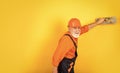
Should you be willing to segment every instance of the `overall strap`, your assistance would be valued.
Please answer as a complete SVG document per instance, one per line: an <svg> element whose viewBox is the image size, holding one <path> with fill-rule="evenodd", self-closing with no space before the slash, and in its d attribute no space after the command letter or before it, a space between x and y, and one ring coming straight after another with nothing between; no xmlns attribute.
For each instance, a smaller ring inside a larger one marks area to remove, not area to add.
<svg viewBox="0 0 120 73"><path fill-rule="evenodd" d="M67 36L69 36L73 43L76 49L75 54L76 58L77 56L77 46L75 42L72 37L68 34L64 34Z"/></svg>

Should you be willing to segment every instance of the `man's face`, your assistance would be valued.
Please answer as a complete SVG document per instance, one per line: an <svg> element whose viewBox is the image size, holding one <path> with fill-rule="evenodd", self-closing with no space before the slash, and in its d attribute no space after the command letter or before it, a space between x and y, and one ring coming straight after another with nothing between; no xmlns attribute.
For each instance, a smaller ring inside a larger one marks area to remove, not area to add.
<svg viewBox="0 0 120 73"><path fill-rule="evenodd" d="M78 38L79 37L81 32L80 27L69 27L69 30L70 32L74 38Z"/></svg>

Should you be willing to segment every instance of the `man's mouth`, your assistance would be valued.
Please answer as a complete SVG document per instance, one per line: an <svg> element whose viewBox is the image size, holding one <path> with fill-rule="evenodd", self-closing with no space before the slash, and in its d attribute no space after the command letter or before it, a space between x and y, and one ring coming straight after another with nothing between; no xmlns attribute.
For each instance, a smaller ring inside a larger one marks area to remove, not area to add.
<svg viewBox="0 0 120 73"><path fill-rule="evenodd" d="M74 34L79 34L79 32L78 32Z"/></svg>

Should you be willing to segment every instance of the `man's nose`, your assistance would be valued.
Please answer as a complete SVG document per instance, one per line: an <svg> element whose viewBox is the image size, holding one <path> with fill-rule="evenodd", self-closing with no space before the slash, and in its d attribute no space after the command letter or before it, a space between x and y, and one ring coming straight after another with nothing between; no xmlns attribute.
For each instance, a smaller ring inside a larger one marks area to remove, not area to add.
<svg viewBox="0 0 120 73"><path fill-rule="evenodd" d="M76 30L80 31L80 28L76 28Z"/></svg>

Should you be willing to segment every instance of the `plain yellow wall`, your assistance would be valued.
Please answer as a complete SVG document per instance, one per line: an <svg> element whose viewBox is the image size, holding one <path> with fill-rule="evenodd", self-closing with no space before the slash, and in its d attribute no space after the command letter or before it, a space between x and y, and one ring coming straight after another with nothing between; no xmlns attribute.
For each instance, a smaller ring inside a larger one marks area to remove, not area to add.
<svg viewBox="0 0 120 73"><path fill-rule="evenodd" d="M80 19L82 25L92 22L96 19L95 18L101 17L112 16L116 16L118 21L116 24L110 25L101 25L96 27L83 35L80 36L78 46L78 51L79 55L76 62L75 69L75 73L120 73L120 1L118 0L65 0L61 1L57 0L7 0L9 1L5 0L0 2L0 11L0 34L1 32L0 41L1 39L0 48L0 73L52 73L52 66L51 62L52 60L52 56L56 48L59 39L62 35L63 33L67 31L67 23L70 19L75 17Z"/></svg>

